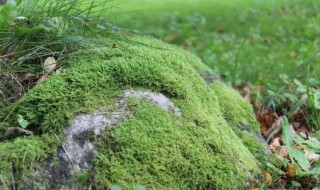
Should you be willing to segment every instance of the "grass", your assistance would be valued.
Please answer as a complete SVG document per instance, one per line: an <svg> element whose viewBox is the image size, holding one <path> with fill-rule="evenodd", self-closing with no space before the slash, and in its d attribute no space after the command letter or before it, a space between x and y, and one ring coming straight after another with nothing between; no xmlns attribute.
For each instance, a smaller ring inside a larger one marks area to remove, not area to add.
<svg viewBox="0 0 320 190"><path fill-rule="evenodd" d="M317 15L320 3L316 1L304 1L300 0L288 1L248 1L248 0L227 2L217 1L189 1L185 2L182 10L181 5L182 1L166 2L167 1L158 2L150 0L136 0L129 3L124 3L119 5L121 11L138 9L137 13L133 13L117 16L118 24L140 30L144 33L155 35L167 41L184 46L199 55L205 63L224 76L226 80L238 84L244 83L261 84L268 84L281 74L286 74L291 78L305 79L307 75L307 69L302 72L297 68L303 68L309 64L312 69L309 77L316 77L319 72L316 62L319 58L317 45L318 41L315 37L320 31L318 24L320 18ZM237 77L233 78L235 72Z"/></svg>
<svg viewBox="0 0 320 190"><path fill-rule="evenodd" d="M282 106L288 103L287 98L283 94L293 86L298 89L293 80L297 80L307 87L318 92L320 69L317 64L320 60L318 36L320 32L320 17L318 13L320 9L320 2L316 0L297 0L287 1L283 0L257 1L248 0L226 1L205 0L195 1L183 1L179 0L173 1L134 0L129 2L118 1L118 9L114 10L113 21L121 26L134 29L140 33L152 35L170 43L176 44L195 53L210 67L219 74L228 83L234 86L262 86L269 90L259 95L262 104L276 110L276 106ZM309 128L320 129L319 116L315 116L320 111L313 106L319 99L314 99L307 102L314 118ZM301 93L290 91L291 95L299 101Z"/></svg>
<svg viewBox="0 0 320 190"><path fill-rule="evenodd" d="M62 65L63 59L73 51L93 45L92 39L105 36L111 37L116 35L109 34L112 30L108 16L102 14L110 13L112 8L112 0L89 1L71 0L73 1L53 0L46 1L40 0L17 1L9 0L6 4L1 7L0 18L1 18L0 27L0 62L1 66L0 71L0 79L2 82L0 86L1 99L0 100L0 108L22 96L25 92L39 82L40 77L45 77L50 74L44 71L43 63L47 57L53 57L58 61L58 65L55 69L59 69Z"/></svg>

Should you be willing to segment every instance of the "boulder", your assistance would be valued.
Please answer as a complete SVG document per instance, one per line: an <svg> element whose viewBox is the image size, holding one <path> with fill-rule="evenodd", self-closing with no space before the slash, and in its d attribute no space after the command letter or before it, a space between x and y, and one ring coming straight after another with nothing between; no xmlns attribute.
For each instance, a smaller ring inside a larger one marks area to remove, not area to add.
<svg viewBox="0 0 320 190"><path fill-rule="evenodd" d="M105 40L92 49L80 50L66 61L65 66L60 73L56 73L32 89L23 97L11 105L0 111L1 128L18 126L17 118L18 114L29 122L27 129L34 132L33 136L21 136L0 142L0 189L72 189L109 189L115 184L124 189L131 189L140 184L148 189L245 189L260 175L263 164L264 146L259 140L259 126L255 119L251 106L235 91L223 84L214 73L195 56L179 48L149 37L131 37L130 42L117 42L116 47L111 40Z"/></svg>

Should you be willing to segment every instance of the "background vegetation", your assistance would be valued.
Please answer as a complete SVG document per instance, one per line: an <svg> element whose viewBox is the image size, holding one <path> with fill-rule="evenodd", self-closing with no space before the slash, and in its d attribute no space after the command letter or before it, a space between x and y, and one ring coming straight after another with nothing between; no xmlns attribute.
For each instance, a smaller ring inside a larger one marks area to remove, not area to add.
<svg viewBox="0 0 320 190"><path fill-rule="evenodd" d="M37 1L33 0L23 1L8 0L6 4L0 7L0 108L6 107L9 103L14 101L51 74L58 72L63 65L64 58L71 55L74 50L96 46L98 39L109 37L125 40L128 33L134 33L140 35L152 35L165 41L181 46L197 55L229 84L240 91L247 100L254 106L263 134L269 141L274 157L270 159L270 170L282 175L281 179L271 180L274 188L319 188L319 151L320 107L320 68L318 64L320 60L320 14L320 2L316 0L234 0L230 1L208 0L132 0L128 1L120 0L113 1L109 0ZM258 185L262 187L271 181L267 172L264 183ZM293 129L289 133L287 129Z"/></svg>

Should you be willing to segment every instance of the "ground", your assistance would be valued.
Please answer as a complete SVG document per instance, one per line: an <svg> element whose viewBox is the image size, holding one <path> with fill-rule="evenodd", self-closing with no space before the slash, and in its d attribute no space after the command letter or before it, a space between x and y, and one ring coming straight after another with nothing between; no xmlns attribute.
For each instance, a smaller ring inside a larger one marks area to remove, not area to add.
<svg viewBox="0 0 320 190"><path fill-rule="evenodd" d="M69 58L62 71L48 78L31 90L23 97L11 105L0 111L1 128L19 125L16 117L19 113L29 124L27 129L33 131L35 135L7 140L0 143L0 152L5 153L0 155L0 176L2 189L10 188L14 179L14 185L20 187L38 182L25 181L31 179L35 169L41 172L49 158L54 158L61 145L67 144L64 131L72 124L72 120L79 114L90 113L102 110L107 113L119 109L117 102L126 90L133 90L141 92L151 92L163 95L169 99L179 111L172 109L167 110L145 98L126 98L127 117L115 126L104 129L98 137L90 133L86 135L93 143L97 151L94 156L90 167L81 171L71 183L83 187L93 187L99 189L110 188L112 184L116 184L128 190L138 183L150 189L243 189L249 187L251 182L259 176L263 165L260 152L264 151L256 136L259 130L251 107L242 99L238 93L218 81L208 84L200 76L205 72L211 72L197 57L181 49L149 37L130 37L131 42L123 42L108 40L100 42L100 46L90 50L80 50ZM59 163L52 162L51 168L59 167Z"/></svg>

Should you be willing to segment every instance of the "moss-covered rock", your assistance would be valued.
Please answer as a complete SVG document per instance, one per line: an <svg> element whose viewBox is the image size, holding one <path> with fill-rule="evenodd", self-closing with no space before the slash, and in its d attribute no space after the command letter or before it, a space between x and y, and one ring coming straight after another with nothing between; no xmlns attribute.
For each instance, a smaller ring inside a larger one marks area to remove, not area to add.
<svg viewBox="0 0 320 190"><path fill-rule="evenodd" d="M110 121L115 119L114 113L118 110L127 113L110 126L100 131L98 136L92 133L83 133L83 137L90 140L95 147L90 159L91 166L81 170L76 170L77 175L65 174L72 179L63 182L71 187L77 185L83 188L108 189L113 184L117 184L125 189L133 188L135 184L140 184L150 189L244 189L255 176L260 174L258 153L263 147L250 132L239 129L241 124L258 134L258 127L251 108L240 96L221 83L214 83L211 88L201 77L202 72L211 72L198 58L188 52L148 37L133 37L131 40L145 44L118 42L115 49L110 45L111 41L102 42L101 47L90 50L80 51L73 57L68 59L66 66L62 72L55 74L31 90L22 98L15 103L0 111L1 127L17 126L17 113L29 122L28 130L34 131L36 135L29 137L19 137L13 140L0 142L0 151L6 154L0 154L0 179L1 189L10 188L14 177L16 187L53 187L45 172L52 171L61 164L59 154L63 142L69 146L66 129L71 125L75 127L73 118L82 113L92 113L100 109ZM175 105L165 109L150 99L133 97L125 99L121 98L128 89L142 92L153 92L169 99ZM37 177L43 180L34 180L33 171L38 171Z"/></svg>
<svg viewBox="0 0 320 190"><path fill-rule="evenodd" d="M241 140L244 144L257 159L261 161L265 159L265 156L269 154L268 146L266 142L262 136L260 132L260 128L259 124L256 120L255 116L252 113L252 108L245 99L242 98L238 92L230 88L219 82L212 84L211 86L219 100L220 109L225 119L233 130Z"/></svg>

